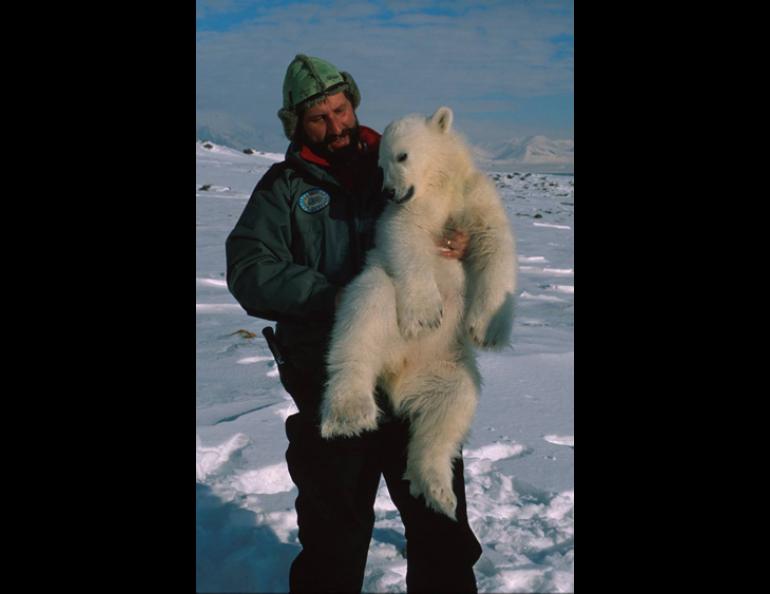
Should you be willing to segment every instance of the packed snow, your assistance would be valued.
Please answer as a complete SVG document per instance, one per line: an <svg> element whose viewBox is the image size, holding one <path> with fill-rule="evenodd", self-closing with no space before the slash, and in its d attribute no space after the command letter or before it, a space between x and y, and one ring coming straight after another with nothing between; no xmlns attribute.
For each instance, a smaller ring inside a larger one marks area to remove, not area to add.
<svg viewBox="0 0 770 594"><path fill-rule="evenodd" d="M484 385L472 432L464 448L469 521L484 550L475 568L479 592L570 592L574 590L574 425L573 404L574 300L574 175L487 170L502 195L517 242L520 270L512 348L500 353L481 353L479 359ZM197 390L196 513L197 592L287 592L289 567L299 550L294 503L296 491L286 468L284 420L297 409L280 383L276 366L260 332L269 322L247 316L227 290L224 244L258 180L282 155L254 150L242 151L203 141L196 143L196 312ZM404 529L382 480L375 505L376 519L364 585L366 592L401 592L405 590Z"/></svg>

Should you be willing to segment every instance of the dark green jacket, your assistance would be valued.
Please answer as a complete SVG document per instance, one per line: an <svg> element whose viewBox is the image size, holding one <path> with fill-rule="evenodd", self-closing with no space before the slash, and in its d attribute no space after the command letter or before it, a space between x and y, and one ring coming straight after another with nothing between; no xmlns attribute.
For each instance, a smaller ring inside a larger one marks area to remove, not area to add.
<svg viewBox="0 0 770 594"><path fill-rule="evenodd" d="M308 152L293 144L289 148L284 162L273 165L258 183L238 222L226 240L227 278L229 290L249 315L277 322L277 337L289 359L293 356L302 359L301 364L318 364L333 324L335 295L338 289L348 284L362 269L365 253L373 244L375 223L384 206L381 191L382 177L377 165L378 133L362 127L362 139L368 140L366 152L349 172L345 185L317 158L307 160Z"/></svg>

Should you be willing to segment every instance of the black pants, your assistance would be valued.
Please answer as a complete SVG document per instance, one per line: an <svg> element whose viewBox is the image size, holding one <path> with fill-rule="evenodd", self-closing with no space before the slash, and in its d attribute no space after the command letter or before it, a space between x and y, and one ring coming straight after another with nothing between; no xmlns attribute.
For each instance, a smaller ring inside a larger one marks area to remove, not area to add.
<svg viewBox="0 0 770 594"><path fill-rule="evenodd" d="M423 497L415 498L409 492L409 482L401 479L405 470L409 428L406 422L391 414L381 421L378 429L354 438L322 439L319 430L318 407L322 392L322 378L289 372L290 368L282 366L280 378L299 406L300 412L287 418L286 429L289 445L286 456L290 474L299 491L296 503L300 541L303 548L291 566L290 592L360 592L374 523L374 503L381 476L384 476L391 498L398 509L405 527L407 559L406 587L409 592L477 592L473 566L481 555L481 547L468 523L462 459L456 459L454 467L454 492L458 501L457 522L426 507Z"/></svg>

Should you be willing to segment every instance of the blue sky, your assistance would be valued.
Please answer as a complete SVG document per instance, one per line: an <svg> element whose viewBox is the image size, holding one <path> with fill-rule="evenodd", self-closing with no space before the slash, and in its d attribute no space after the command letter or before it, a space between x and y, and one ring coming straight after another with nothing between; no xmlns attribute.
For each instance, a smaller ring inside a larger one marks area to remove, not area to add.
<svg viewBox="0 0 770 594"><path fill-rule="evenodd" d="M538 133L556 139L574 138L573 80L574 48L574 2L553 0L399 1L217 0L197 0L196 79L196 119L198 136L240 145L283 152L286 144L276 113L281 104L281 87L286 67L298 52L320 57L353 74L363 97L358 112L360 122L381 131L388 122L409 113L432 113L440 105L449 105L455 112L455 126L474 143L485 146Z"/></svg>

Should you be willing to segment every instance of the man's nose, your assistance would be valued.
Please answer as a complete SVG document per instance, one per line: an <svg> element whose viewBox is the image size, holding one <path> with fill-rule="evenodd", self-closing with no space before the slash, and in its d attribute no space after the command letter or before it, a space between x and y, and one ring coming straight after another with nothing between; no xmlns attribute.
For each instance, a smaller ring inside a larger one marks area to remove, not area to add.
<svg viewBox="0 0 770 594"><path fill-rule="evenodd" d="M338 135L344 130L344 126L341 118L333 117L330 118L329 126L329 130L333 135Z"/></svg>

